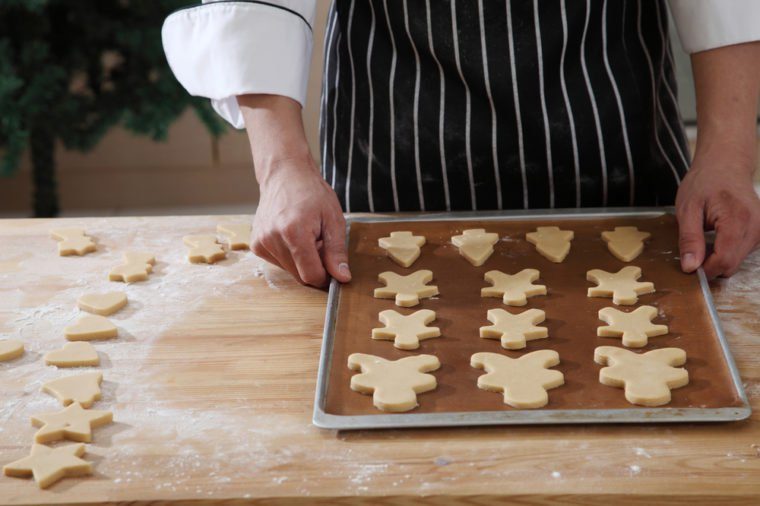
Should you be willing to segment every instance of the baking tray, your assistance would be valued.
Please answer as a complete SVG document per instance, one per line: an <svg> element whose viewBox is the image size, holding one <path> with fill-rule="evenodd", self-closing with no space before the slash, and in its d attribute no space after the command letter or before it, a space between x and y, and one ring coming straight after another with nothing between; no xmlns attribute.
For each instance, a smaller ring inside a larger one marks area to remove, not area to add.
<svg viewBox="0 0 760 506"><path fill-rule="evenodd" d="M347 222L349 257L354 278L347 286L333 281L330 287L312 422L318 427L330 429L361 429L528 424L704 422L734 421L748 418L752 412L719 320L704 272L686 276L678 267L677 225L671 208L616 209L442 213L348 217ZM641 296L638 304L649 304L661 308L656 322L670 325L669 335L651 338L643 351L675 345L686 350L690 384L672 391L673 401L667 406L653 408L630 405L624 398L622 390L598 383L599 366L593 362L593 348L602 345L622 346L619 339L596 337L596 327L603 324L595 315L600 307L612 306L610 299L586 298L585 272L593 267L615 272L624 265L642 266L644 281L654 281L657 293ZM534 307L546 310L550 338L529 342L527 348L516 352L502 349L498 340L478 338L478 326L489 325L485 317L488 308L504 307L498 299L480 297L484 271L495 269L513 273L527 266L541 270L540 281L548 286L549 295L531 298L525 309ZM390 359L425 353L438 355L443 367L434 373L438 381L438 389L418 396L420 407L406 413L383 413L373 407L371 396L349 390L349 381L354 372L346 368L347 355L354 352L370 353ZM562 362L554 368L565 373L565 385L549 391L549 403L544 409L522 410L503 404L501 394L477 389L476 380L484 371L469 367L469 356L476 351L490 351L515 357L539 349L557 349ZM417 351L396 350L390 341L371 340L371 328L383 326L377 321L378 311L391 308L407 313L421 308L435 309L438 319L431 324L441 328L442 337L423 341ZM373 299L372 288L380 286L376 275L384 270L406 273L425 268L432 270L441 293L438 298L426 299L409 311L397 308L391 300ZM524 238L524 233L552 223L576 231L570 254L563 264L554 264L540 256ZM627 265L610 255L599 232L623 225L634 225L653 234L641 256ZM448 240L463 229L482 226L502 237L492 256L482 267L472 267ZM394 230L410 230L428 237L419 259L408 270L394 264L377 245L377 239ZM454 306L458 316L451 318Z"/></svg>

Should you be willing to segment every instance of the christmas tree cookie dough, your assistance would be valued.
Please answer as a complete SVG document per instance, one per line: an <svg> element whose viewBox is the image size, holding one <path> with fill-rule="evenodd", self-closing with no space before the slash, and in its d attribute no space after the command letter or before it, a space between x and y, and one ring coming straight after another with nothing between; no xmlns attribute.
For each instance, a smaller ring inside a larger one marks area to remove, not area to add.
<svg viewBox="0 0 760 506"><path fill-rule="evenodd" d="M12 360L22 356L24 352L24 345L22 341L15 339L6 339L4 340L0 340L0 362Z"/></svg>
<svg viewBox="0 0 760 506"><path fill-rule="evenodd" d="M79 318L76 323L65 328L65 338L70 341L83 341L109 339L118 336L118 328L110 322L107 318L99 315L86 315Z"/></svg>
<svg viewBox="0 0 760 506"><path fill-rule="evenodd" d="M372 330L372 339L379 340L393 340L395 348L406 350L419 349L421 340L439 337L441 333L439 327L430 327L426 325L436 319L435 311L424 309L405 316L393 310L385 310L379 313L379 320L386 326L382 328L376 328Z"/></svg>
<svg viewBox="0 0 760 506"><path fill-rule="evenodd" d="M601 326L597 328L597 335L601 337L622 337L622 345L631 348L640 348L648 345L648 338L667 334L669 330L666 325L653 324L652 320L658 315L658 311L655 307L644 305L631 312L623 312L611 307L602 308L598 314L600 320L606 322L608 326Z"/></svg>
<svg viewBox="0 0 760 506"><path fill-rule="evenodd" d="M352 390L366 394L373 394L373 404L382 411L395 412L402 412L411 410L418 406L417 395L435 389L437 385L435 376L425 373L437 370L440 366L440 361L433 355L419 355L408 357L393 361L371 355L359 353L354 353L348 357L348 368L362 373L352 376L350 386Z"/></svg>
<svg viewBox="0 0 760 506"><path fill-rule="evenodd" d="M524 355L516 359L496 353L483 352L472 355L471 360L471 367L485 369L486 373L478 378L477 386L484 390L504 393L504 403L519 409L533 409L545 406L549 400L547 390L558 387L564 384L564 375L559 371L547 369L560 363L558 352L551 350L539 350Z"/></svg>
<svg viewBox="0 0 760 506"><path fill-rule="evenodd" d="M228 247L231 250L244 250L250 248L251 238L251 223L221 223L217 225L217 232L226 236Z"/></svg>
<svg viewBox="0 0 760 506"><path fill-rule="evenodd" d="M630 262L640 255L644 247L644 240L649 238L651 234L647 232L640 231L634 226L624 226L622 227L615 227L614 231L606 231L602 232L601 237L607 244L609 251L618 259L625 262Z"/></svg>
<svg viewBox="0 0 760 506"><path fill-rule="evenodd" d="M500 339L503 348L513 350L526 348L526 341L540 339L549 337L547 327L535 326L545 320L545 314L543 310L531 309L514 315L502 309L490 309L487 313L487 319L494 325L480 327L480 338Z"/></svg>
<svg viewBox="0 0 760 506"><path fill-rule="evenodd" d="M58 241L58 252L60 256L83 255L96 251L96 246L90 237L86 235L84 230L80 228L62 228L51 230L51 236Z"/></svg>
<svg viewBox="0 0 760 506"><path fill-rule="evenodd" d="M380 273L378 277L379 281L385 284L385 287L376 288L374 291L374 298L394 298L396 305L403 307L411 307L419 304L419 299L432 297L438 294L438 286L426 284L432 281L433 275L432 271L426 270L420 270L405 276L397 274L391 271Z"/></svg>
<svg viewBox="0 0 760 506"><path fill-rule="evenodd" d="M124 307L128 301L126 294L123 292L109 292L107 293L96 293L84 294L77 300L77 304L80 309L97 315L106 316L113 314Z"/></svg>
<svg viewBox="0 0 760 506"><path fill-rule="evenodd" d="M124 254L124 263L112 269L109 275L109 280L114 281L121 281L127 283L131 283L139 281L143 281L148 279L148 274L152 272L152 268L156 261L154 256L150 253L129 251Z"/></svg>
<svg viewBox="0 0 760 506"><path fill-rule="evenodd" d="M655 291L654 284L650 282L637 282L642 274L640 267L630 266L626 266L616 273L611 273L598 269L594 269L587 272L587 280L597 283L596 287L588 288L587 297L611 297L614 304L621 305L635 305L638 301L638 295L653 293Z"/></svg>
<svg viewBox="0 0 760 506"><path fill-rule="evenodd" d="M459 248L459 253L470 262L473 266L481 266L491 256L494 251L493 247L499 240L498 234L494 233L488 233L483 229L466 229L461 235L453 236L451 239L453 244Z"/></svg>
<svg viewBox="0 0 760 506"><path fill-rule="evenodd" d="M500 271L494 270L486 272L484 276L485 280L494 286L481 288L481 297L502 297L504 304L512 306L523 306L527 304L527 298L537 295L544 295L548 292L545 285L534 285L533 281L537 280L540 276L540 272L535 269L525 269L513 275L509 275Z"/></svg>
<svg viewBox="0 0 760 506"><path fill-rule="evenodd" d="M526 234L526 240L536 246L536 250L543 256L549 260L556 263L560 263L565 259L569 252L571 247L571 241L574 237L574 232L563 230L555 226L549 226L547 227L537 227L537 230Z"/></svg>
<svg viewBox="0 0 760 506"><path fill-rule="evenodd" d="M87 341L78 341L65 344L62 349L51 351L44 356L45 365L52 365L60 368L75 367L96 366L100 363L98 354L94 347Z"/></svg>
<svg viewBox="0 0 760 506"><path fill-rule="evenodd" d="M79 403L75 402L57 412L40 414L31 416L32 425L41 428L35 434L34 439L35 443L46 443L63 439L88 443L92 441L92 429L111 423L113 419L112 412L84 409Z"/></svg>
<svg viewBox="0 0 760 506"><path fill-rule="evenodd" d="M100 385L102 381L102 373L98 372L91 372L73 376L68 376L47 382L42 385L41 391L56 397L65 407L74 402L78 402L85 408L91 407L93 403L101 398L101 394Z"/></svg>
<svg viewBox="0 0 760 506"><path fill-rule="evenodd" d="M403 267L410 267L417 259L420 255L422 246L426 243L425 236L416 236L408 231L395 231L390 233L390 236L381 238L378 241L379 246L385 250L390 258Z"/></svg>
<svg viewBox="0 0 760 506"><path fill-rule="evenodd" d="M33 444L30 455L5 465L3 469L5 475L12 477L26 477L33 476L39 488L44 489L65 477L81 476L92 474L92 464L80 458L85 452L85 444L78 443L52 448L39 444Z"/></svg>
<svg viewBox="0 0 760 506"><path fill-rule="evenodd" d="M192 263L206 263L211 264L226 258L226 254L222 247L217 242L215 237L211 235L190 235L183 238L184 243L189 247L188 260Z"/></svg>
<svg viewBox="0 0 760 506"><path fill-rule="evenodd" d="M651 407L665 405L671 401L671 390L682 387L688 384L689 378L687 370L679 367L686 362L686 353L680 348L662 348L639 354L623 348L608 346L596 347L594 354L594 359L598 364L608 366L601 369L599 375L600 383L613 387L624 388L626 400L633 404Z"/></svg>

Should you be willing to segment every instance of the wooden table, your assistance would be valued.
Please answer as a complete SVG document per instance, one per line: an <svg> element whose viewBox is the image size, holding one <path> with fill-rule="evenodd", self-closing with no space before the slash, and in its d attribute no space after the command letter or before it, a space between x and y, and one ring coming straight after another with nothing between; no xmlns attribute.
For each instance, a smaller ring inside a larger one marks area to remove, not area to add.
<svg viewBox="0 0 760 506"><path fill-rule="evenodd" d="M85 457L96 464L93 477L66 479L41 492L30 480L0 477L0 502L15 504L81 503L222 504L317 502L328 504L486 503L497 498L528 504L584 503L601 504L672 502L759 504L760 488L760 254L754 254L735 277L714 285L716 302L755 413L750 421L724 424L511 427L345 432L321 431L310 424L326 294L293 283L284 272L268 267L249 252L232 252L224 262L211 266L188 264L182 235L212 232L219 221L249 217L170 217L0 221L0 337L21 337L28 352L18 360L0 364L0 464L27 455L35 429L29 424L30 415L58 409L55 400L38 390L42 382L68 373L42 364L41 355L64 344L63 327L76 318L75 299L82 293L121 288L130 296L130 304L111 318L120 327L120 338L95 344L103 356L103 399L94 407L113 410L116 424L98 429ZM107 281L107 273L127 248L154 252L159 263L148 281L127 286ZM99 241L99 251L84 257L58 257L48 229L64 226L82 226Z"/></svg>

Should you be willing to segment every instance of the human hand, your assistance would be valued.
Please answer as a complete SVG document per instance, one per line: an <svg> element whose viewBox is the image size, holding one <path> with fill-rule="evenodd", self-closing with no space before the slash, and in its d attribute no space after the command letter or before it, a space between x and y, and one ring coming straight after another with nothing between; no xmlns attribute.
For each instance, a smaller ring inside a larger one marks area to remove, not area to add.
<svg viewBox="0 0 760 506"><path fill-rule="evenodd" d="M266 172L270 175L260 183L261 198L254 220L252 246L258 256L288 271L301 283L321 288L326 286L330 275L341 282L350 282L351 276L348 266L345 239L345 222L339 202L333 190L321 177L310 155L307 159L288 159L276 162Z"/></svg>
<svg viewBox="0 0 760 506"><path fill-rule="evenodd" d="M676 200L676 212L679 224L679 240L681 267L684 272L693 272L702 264L706 276L711 279L719 276L729 277L736 273L745 257L760 245L760 199L753 188L752 164L747 161L738 160L730 161L731 157L726 155L726 151L720 151L714 155L696 156L689 172L680 185ZM704 230L714 230L716 235L712 253L706 258Z"/></svg>

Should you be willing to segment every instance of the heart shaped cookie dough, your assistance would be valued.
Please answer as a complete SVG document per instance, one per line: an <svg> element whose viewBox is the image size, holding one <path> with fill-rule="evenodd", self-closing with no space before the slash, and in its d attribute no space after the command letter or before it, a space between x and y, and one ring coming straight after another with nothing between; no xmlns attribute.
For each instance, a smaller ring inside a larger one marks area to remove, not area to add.
<svg viewBox="0 0 760 506"><path fill-rule="evenodd" d="M93 346L88 342L84 341L78 341L65 344L63 348L47 353L44 357L45 365L53 365L60 368L67 367L74 367L95 366L99 365L99 357L97 352Z"/></svg>
<svg viewBox="0 0 760 506"><path fill-rule="evenodd" d="M14 359L19 357L23 354L24 350L24 346L22 341L15 339L7 339L5 340L0 340L0 361L5 361Z"/></svg>
<svg viewBox="0 0 760 506"><path fill-rule="evenodd" d="M124 292L109 292L107 293L93 293L82 295L77 302L79 308L90 313L105 316L111 315L125 306L129 300Z"/></svg>
<svg viewBox="0 0 760 506"><path fill-rule="evenodd" d="M85 315L78 320L75 324L65 328L65 336L70 341L82 341L104 339L112 338L117 336L118 330L107 318L97 315Z"/></svg>

